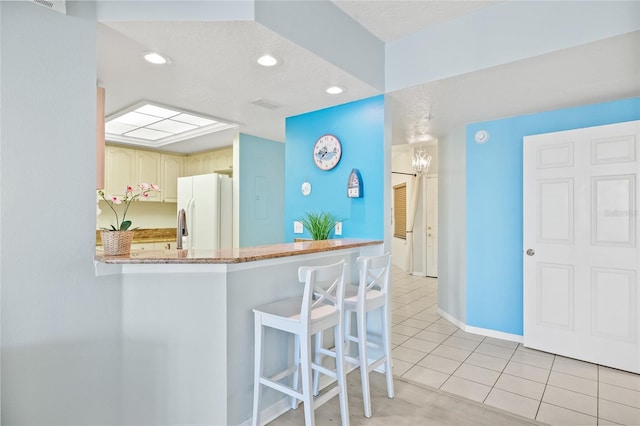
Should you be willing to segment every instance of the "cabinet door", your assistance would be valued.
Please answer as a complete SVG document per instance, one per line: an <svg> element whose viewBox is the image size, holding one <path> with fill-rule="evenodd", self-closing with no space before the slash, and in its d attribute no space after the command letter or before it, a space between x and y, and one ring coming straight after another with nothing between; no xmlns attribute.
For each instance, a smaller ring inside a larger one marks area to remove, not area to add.
<svg viewBox="0 0 640 426"><path fill-rule="evenodd" d="M215 171L219 173L229 173L233 166L233 152L232 148L215 151L215 158L214 163Z"/></svg>
<svg viewBox="0 0 640 426"><path fill-rule="evenodd" d="M201 174L204 174L213 173L215 169L214 157L214 153L212 152L205 152L207 153L200 154L198 155L202 157L202 169Z"/></svg>
<svg viewBox="0 0 640 426"><path fill-rule="evenodd" d="M202 158L198 155L190 155L185 159L186 176L191 176L195 175L202 174Z"/></svg>
<svg viewBox="0 0 640 426"><path fill-rule="evenodd" d="M160 177L161 169L160 164L161 154L149 151L136 150L136 160L137 180L134 184L143 183L161 185L161 175ZM146 199L141 197L138 199L141 201L160 201L161 197L161 193L153 190Z"/></svg>
<svg viewBox="0 0 640 426"><path fill-rule="evenodd" d="M107 195L111 195L124 196L127 185L134 185L134 178L135 150L128 149L114 146L106 146L105 155L106 153L105 166L105 191Z"/></svg>
<svg viewBox="0 0 640 426"><path fill-rule="evenodd" d="M213 173L215 168L214 161L214 152L206 152L204 153L190 155L186 158L186 162L187 176L191 176L203 174Z"/></svg>
<svg viewBox="0 0 640 426"><path fill-rule="evenodd" d="M161 155L162 173L161 194L162 201L169 202L177 202L177 181L178 177L182 176L183 170L183 164L184 158L180 156L163 154Z"/></svg>
<svg viewBox="0 0 640 426"><path fill-rule="evenodd" d="M131 245L131 249L134 250L154 250L155 248L155 244L153 243L135 243Z"/></svg>
<svg viewBox="0 0 640 426"><path fill-rule="evenodd" d="M176 242L159 242L158 243L154 243L154 250L168 250L175 249Z"/></svg>

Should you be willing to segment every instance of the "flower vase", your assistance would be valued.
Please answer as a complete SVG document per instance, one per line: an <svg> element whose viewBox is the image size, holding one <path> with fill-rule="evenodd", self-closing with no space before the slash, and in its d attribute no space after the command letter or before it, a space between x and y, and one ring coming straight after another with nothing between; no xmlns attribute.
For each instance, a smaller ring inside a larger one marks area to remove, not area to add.
<svg viewBox="0 0 640 426"><path fill-rule="evenodd" d="M107 231L103 230L101 233L102 244L105 255L125 255L130 253L131 245L134 233L134 231Z"/></svg>

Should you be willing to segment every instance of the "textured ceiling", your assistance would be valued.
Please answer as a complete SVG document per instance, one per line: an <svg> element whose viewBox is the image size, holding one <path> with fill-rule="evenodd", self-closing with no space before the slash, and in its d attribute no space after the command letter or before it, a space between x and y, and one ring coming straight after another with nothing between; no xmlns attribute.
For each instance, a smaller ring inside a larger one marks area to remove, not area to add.
<svg viewBox="0 0 640 426"><path fill-rule="evenodd" d="M300 114L380 94L381 92L334 65L256 22L112 22L97 25L98 80L106 89L106 114L114 113L141 100L153 101L238 123L240 132L284 142L286 117ZM426 140L426 134L437 138L468 123L640 95L640 33L637 32L500 66L387 93L391 104L393 144ZM351 1L335 0L335 4L381 40L389 41L491 6L494 2L466 1ZM228 131L162 147L175 152L195 152L231 144L233 132ZM173 64L166 67L154 66L142 61L142 53L149 50L158 50L172 57ZM283 60L279 66L272 68L259 67L254 60L267 51ZM323 90L331 84L347 87L346 93L330 97ZM256 99L274 105L271 109L256 105Z"/></svg>

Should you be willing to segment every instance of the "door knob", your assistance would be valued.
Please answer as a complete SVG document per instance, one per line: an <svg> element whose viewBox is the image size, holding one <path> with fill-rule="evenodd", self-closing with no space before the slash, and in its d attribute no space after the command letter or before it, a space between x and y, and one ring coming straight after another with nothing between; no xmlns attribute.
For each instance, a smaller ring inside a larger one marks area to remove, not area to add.
<svg viewBox="0 0 640 426"><path fill-rule="evenodd" d="M526 254L529 256L533 256L535 254L535 250L530 248L526 250Z"/></svg>

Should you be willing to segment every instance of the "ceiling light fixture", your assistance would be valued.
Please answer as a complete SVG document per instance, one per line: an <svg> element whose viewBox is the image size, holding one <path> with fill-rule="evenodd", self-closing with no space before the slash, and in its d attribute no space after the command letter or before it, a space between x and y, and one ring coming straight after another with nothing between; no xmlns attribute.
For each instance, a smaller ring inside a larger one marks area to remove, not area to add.
<svg viewBox="0 0 640 426"><path fill-rule="evenodd" d="M431 162L432 156L427 154L423 147L415 148L412 157L412 168L416 174L421 175L427 173Z"/></svg>
<svg viewBox="0 0 640 426"><path fill-rule="evenodd" d="M274 66L278 64L278 59L271 55L267 54L266 54L257 59L257 63L262 66L266 67L270 67Z"/></svg>
<svg viewBox="0 0 640 426"><path fill-rule="evenodd" d="M144 59L148 62L157 65L171 64L173 62L171 58L163 54L156 52L146 52L144 55Z"/></svg>
<svg viewBox="0 0 640 426"><path fill-rule="evenodd" d="M148 102L141 102L108 117L105 126L106 139L110 141L127 143L153 147L157 147L207 134L237 127L236 124L224 122L218 119L177 109L178 108L155 105Z"/></svg>
<svg viewBox="0 0 640 426"><path fill-rule="evenodd" d="M343 93L346 90L342 87L338 86L331 86L326 89L326 93L328 94L335 95Z"/></svg>

